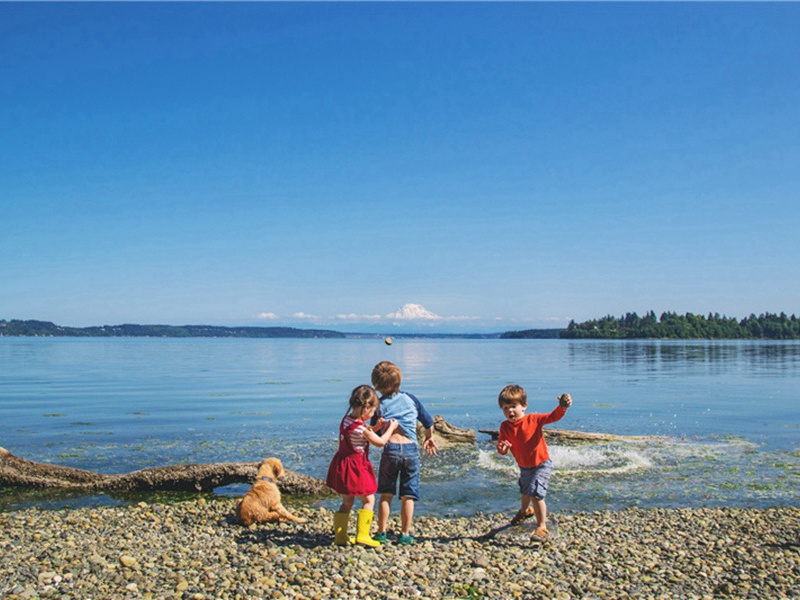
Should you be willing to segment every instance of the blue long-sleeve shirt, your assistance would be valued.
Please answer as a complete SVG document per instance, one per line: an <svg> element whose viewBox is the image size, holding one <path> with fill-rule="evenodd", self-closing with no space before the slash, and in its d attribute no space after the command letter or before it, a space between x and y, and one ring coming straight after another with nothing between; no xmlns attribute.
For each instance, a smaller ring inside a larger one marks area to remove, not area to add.
<svg viewBox="0 0 800 600"><path fill-rule="evenodd" d="M398 430L407 437L417 443L416 422L418 421L427 429L433 426L435 422L416 396L406 392L400 391L394 395L381 397L380 406L374 418L381 417L386 420L395 419L398 423Z"/></svg>

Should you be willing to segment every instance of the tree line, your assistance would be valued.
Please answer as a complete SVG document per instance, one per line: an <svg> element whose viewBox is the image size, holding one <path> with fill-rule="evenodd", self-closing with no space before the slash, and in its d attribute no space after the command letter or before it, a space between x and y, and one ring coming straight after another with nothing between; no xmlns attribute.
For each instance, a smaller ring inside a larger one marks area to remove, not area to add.
<svg viewBox="0 0 800 600"><path fill-rule="evenodd" d="M764 313L758 316L751 314L747 317L740 319L710 313L706 316L689 313L683 315L672 312L664 312L658 318L652 310L640 317L635 311L618 318L610 316L578 323L571 320L566 330L562 330L559 336L563 339L720 339L791 340L800 339L800 320L794 315Z"/></svg>
<svg viewBox="0 0 800 600"><path fill-rule="evenodd" d="M230 327L195 325L174 326L166 325L142 325L132 324L96 326L80 328L60 326L51 322L32 320L0 320L0 336L84 337L164 337L175 338L208 337L263 338L343 338L345 334L327 330L301 329L286 327Z"/></svg>

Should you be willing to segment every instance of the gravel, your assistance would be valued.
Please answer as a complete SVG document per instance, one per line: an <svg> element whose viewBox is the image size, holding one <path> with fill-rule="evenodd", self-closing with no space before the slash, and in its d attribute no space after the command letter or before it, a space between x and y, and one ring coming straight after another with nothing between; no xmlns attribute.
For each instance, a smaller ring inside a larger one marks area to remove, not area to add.
<svg viewBox="0 0 800 600"><path fill-rule="evenodd" d="M289 505L293 512L309 519L309 523L238 525L233 518L233 498L199 499L185 502L51 511L33 508L0 514L0 598L111 599L121 598L194 599L299 599L600 598L800 598L800 508L748 509L643 509L554 515L552 540L542 545L530 542L531 523L495 532L513 515L495 514L456 518L418 517L414 522L415 546L403 546L391 541L378 549L333 546L331 510ZM395 515L389 525L398 528Z"/></svg>

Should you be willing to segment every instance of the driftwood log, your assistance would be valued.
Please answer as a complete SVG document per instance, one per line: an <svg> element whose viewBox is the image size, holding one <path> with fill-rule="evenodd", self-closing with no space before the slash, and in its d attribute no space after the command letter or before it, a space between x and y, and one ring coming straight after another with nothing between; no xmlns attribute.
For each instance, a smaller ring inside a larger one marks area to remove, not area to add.
<svg viewBox="0 0 800 600"><path fill-rule="evenodd" d="M440 449L445 449L461 443L476 443L476 435L473 429L466 430L455 426L449 423L440 415L434 415L433 437ZM422 426L418 423L417 428L418 440L424 440L424 434Z"/></svg>
<svg viewBox="0 0 800 600"><path fill-rule="evenodd" d="M35 462L17 457L4 448L0 448L0 487L18 487L96 493L155 491L212 492L215 488L235 483L250 483L255 479L259 462L243 463L219 463L180 465L150 468L123 474L106 475L80 469ZM333 493L322 480L292 471L286 470L278 485L282 493L297 495L329 495Z"/></svg>
<svg viewBox="0 0 800 600"><path fill-rule="evenodd" d="M255 479L259 462L216 463L177 465L149 468L128 473L107 475L75 468L35 462L18 457L0 447L0 487L10 487L84 493L116 493L149 491L212 492L215 488L237 483L250 483ZM334 494L323 480L298 473L287 469L281 479L277 483L282 493L293 495L320 496ZM456 443L474 443L476 439L475 432L450 425L441 415L435 415L434 436L440 448L447 448Z"/></svg>
<svg viewBox="0 0 800 600"><path fill-rule="evenodd" d="M255 479L259 462L214 463L165 466L145 469L123 474L103 474L75 468L36 462L17 457L4 448L0 448L0 487L7 487L74 492L79 494L140 492L145 491L210 492L216 488L236 483L250 483ZM283 494L311 496L321 496L334 494L323 480L288 470L277 483ZM638 436L619 436L607 434L549 429L544 429L547 440L561 443L616 441L640 441L654 438ZM439 414L434 419L434 438L441 450L457 444L476 442L475 431L462 429L450 424ZM497 430L478 430L496 440L499 434Z"/></svg>
<svg viewBox="0 0 800 600"><path fill-rule="evenodd" d="M543 433L546 440L559 443L603 442L624 441L644 441L657 439L651 436L626 436L610 434L563 430L544 428ZM490 436L493 441L499 438L499 430L479 430L479 432Z"/></svg>

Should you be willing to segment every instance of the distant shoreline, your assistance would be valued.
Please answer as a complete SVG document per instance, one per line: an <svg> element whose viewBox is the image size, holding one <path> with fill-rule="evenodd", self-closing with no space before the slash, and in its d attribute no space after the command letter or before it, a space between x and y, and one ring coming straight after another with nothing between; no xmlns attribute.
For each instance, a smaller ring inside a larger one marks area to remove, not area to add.
<svg viewBox="0 0 800 600"><path fill-rule="evenodd" d="M147 325L131 324L78 327L61 326L51 322L35 320L0 320L0 337L137 337L160 338L271 338L382 339L388 336L397 339L422 338L437 339L500 339L505 333L385 333L349 333L324 329L305 329L290 327L268 327L246 326L234 327L199 325ZM557 339L562 329L538 330L549 333L546 337Z"/></svg>
<svg viewBox="0 0 800 600"><path fill-rule="evenodd" d="M767 313L738 320L724 316L663 313L659 320L651 310L643 318L632 312L620 318L610 316L581 323L570 322L567 328L544 328L488 333L424 333L378 332L372 333L344 332L327 329L306 329L290 327L183 325L148 325L130 324L77 327L60 326L52 322L36 320L0 320L0 337L106 337L181 338L264 338L381 339L390 337L397 339L535 339L590 340L793 340L800 339L800 319L794 315Z"/></svg>

